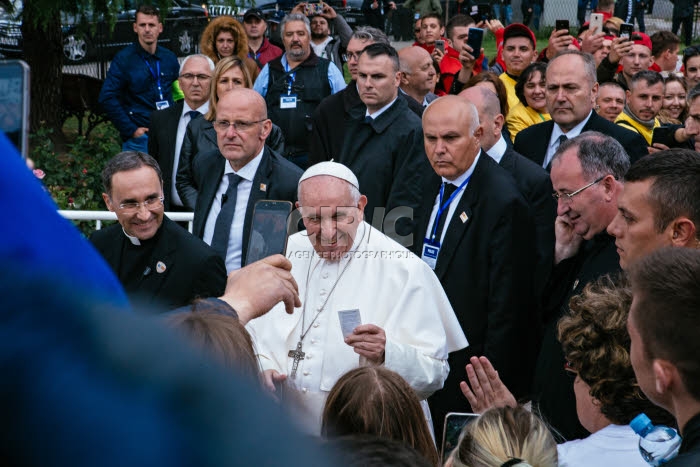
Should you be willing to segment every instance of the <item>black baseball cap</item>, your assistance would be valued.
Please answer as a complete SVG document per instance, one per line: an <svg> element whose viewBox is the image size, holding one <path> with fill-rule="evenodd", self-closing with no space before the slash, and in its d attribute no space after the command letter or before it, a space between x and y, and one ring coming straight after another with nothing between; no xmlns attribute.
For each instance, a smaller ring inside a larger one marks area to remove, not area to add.
<svg viewBox="0 0 700 467"><path fill-rule="evenodd" d="M244 15L244 21L251 17L255 17L259 19L264 21L265 19L261 10L256 8L252 8L252 9L247 10L245 14Z"/></svg>

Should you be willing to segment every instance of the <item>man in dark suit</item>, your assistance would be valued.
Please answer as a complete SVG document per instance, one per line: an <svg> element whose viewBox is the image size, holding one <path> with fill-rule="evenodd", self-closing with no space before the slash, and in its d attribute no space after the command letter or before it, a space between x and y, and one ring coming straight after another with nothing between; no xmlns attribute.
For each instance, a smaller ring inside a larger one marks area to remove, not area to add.
<svg viewBox="0 0 700 467"><path fill-rule="evenodd" d="M593 111L597 89L595 62L592 56L578 51L566 50L549 62L546 74L547 89L546 94L547 108L553 120L535 125L519 132L515 140L514 149L543 167L548 169L555 152L561 142L567 139L571 139L586 131L596 131L612 137L621 143L632 162L647 154L647 144L640 135L612 123L599 116Z"/></svg>
<svg viewBox="0 0 700 467"><path fill-rule="evenodd" d="M217 104L217 115L213 124L217 134L218 149L200 155L193 162L193 175L196 185L200 187L194 211L193 233L210 245L224 259L229 273L246 264L246 256L254 207L258 200L264 199L296 201L297 183L303 171L265 146L265 141L271 130L272 123L268 118L264 99L256 92L250 89L235 89L221 97Z"/></svg>
<svg viewBox="0 0 700 467"><path fill-rule="evenodd" d="M221 296L226 286L226 272L222 259L204 243L164 216L163 195L163 179L157 162L149 155L131 150L118 154L108 162L102 174L105 191L102 196L108 209L116 213L119 223L95 232L90 240L113 269L130 297L140 303L160 305L164 309L173 309L187 304L197 297Z"/></svg>
<svg viewBox="0 0 700 467"><path fill-rule="evenodd" d="M481 139L482 149L502 167L508 171L514 179L521 193L528 202L535 220L537 257L537 267L534 272L536 296L540 296L549 277L553 263L555 235L554 228L556 213L556 203L552 195L552 184L548 173L541 167L518 153L507 145L506 139L501 135L505 118L500 112L500 105L497 95L487 88L475 86L464 90L459 95L465 98L475 106L478 112L480 124L485 130Z"/></svg>
<svg viewBox="0 0 700 467"><path fill-rule="evenodd" d="M552 161L551 180L558 201L556 222L555 265L545 293L541 313L544 319L544 333L536 368L533 389L533 404L537 405L544 418L567 440L588 436L577 418L576 400L572 383L564 368L566 363L561 344L557 338L557 322L567 311L571 297L581 293L585 285L603 275L619 271L619 257L616 251L615 239L605 231L617 213L617 200L622 190L622 181L630 165L628 157L622 145L611 137L595 132L585 132L576 138L566 141L558 148Z"/></svg>
<svg viewBox="0 0 700 467"><path fill-rule="evenodd" d="M472 355L488 355L501 376L519 397L527 391L534 363L534 343L537 325L534 316L533 271L535 267L534 222L527 202L520 193L513 177L481 150L482 128L479 124L477 111L471 103L459 96L444 96L429 105L423 116L425 150L434 171L426 179L421 206L418 212L414 237L418 244L415 250L434 270L446 293L469 343L469 347L449 355L450 372L443 388L429 399L436 436L440 440L444 416L448 411L465 412L471 410L459 387L459 382L466 379L465 366Z"/></svg>
<svg viewBox="0 0 700 467"><path fill-rule="evenodd" d="M208 112L211 80L215 66L211 59L203 55L192 55L185 58L181 66L178 81L184 96L183 100L168 108L154 111L151 115L151 123L149 127L148 150L149 154L155 158L161 168L164 180L164 205L166 211L184 211L189 209L184 208L175 186L175 177L177 173L180 151L188 124L193 119L200 117Z"/></svg>

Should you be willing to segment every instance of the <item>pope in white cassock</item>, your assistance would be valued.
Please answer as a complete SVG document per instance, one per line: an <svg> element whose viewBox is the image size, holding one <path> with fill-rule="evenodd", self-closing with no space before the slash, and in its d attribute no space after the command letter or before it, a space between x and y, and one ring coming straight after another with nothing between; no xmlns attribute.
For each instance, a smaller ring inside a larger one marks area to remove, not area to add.
<svg viewBox="0 0 700 467"><path fill-rule="evenodd" d="M302 306L289 316L281 303L265 315L248 323L247 327L253 338L264 373L265 384L270 389L286 380L287 389L293 388L303 411L306 425L316 434L320 433L322 411L329 391L343 373L359 366L382 365L400 374L416 392L429 416L424 399L443 386L449 370L447 361L448 353L464 348L468 343L440 283L430 268L416 256L363 221L363 210L368 200L360 193L357 178L346 166L333 162L323 162L310 167L300 179L297 206L301 212L306 230L289 237L287 256L292 264L292 273L298 284ZM341 327L341 314L346 328L346 338Z"/></svg>

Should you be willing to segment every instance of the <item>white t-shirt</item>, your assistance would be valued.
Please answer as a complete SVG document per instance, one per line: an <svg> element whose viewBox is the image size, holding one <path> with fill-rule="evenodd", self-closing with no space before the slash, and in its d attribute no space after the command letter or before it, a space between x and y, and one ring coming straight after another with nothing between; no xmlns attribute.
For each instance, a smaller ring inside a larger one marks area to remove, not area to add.
<svg viewBox="0 0 700 467"><path fill-rule="evenodd" d="M558 466L563 467L589 466L602 467L649 467L642 457L638 449L639 437L628 425L617 425L611 424L584 439L574 440L558 445Z"/></svg>

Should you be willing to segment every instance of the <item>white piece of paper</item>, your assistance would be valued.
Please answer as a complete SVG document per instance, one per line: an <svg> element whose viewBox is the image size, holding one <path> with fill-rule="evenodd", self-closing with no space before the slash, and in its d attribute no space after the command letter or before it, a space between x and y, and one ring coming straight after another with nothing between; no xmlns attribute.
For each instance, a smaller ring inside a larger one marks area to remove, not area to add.
<svg viewBox="0 0 700 467"><path fill-rule="evenodd" d="M359 309L353 309L351 310L344 310L338 311L341 329L344 338L348 336L348 335L352 334L354 330L357 326L361 325L361 318Z"/></svg>

